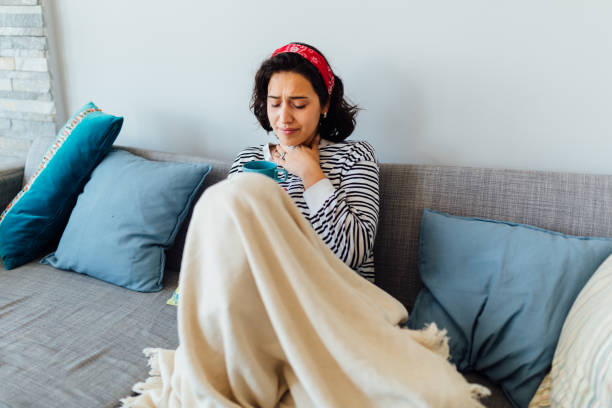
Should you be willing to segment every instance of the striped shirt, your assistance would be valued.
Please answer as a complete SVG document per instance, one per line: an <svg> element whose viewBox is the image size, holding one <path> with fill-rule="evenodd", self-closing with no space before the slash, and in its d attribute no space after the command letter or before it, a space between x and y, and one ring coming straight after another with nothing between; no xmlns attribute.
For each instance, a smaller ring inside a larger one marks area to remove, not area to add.
<svg viewBox="0 0 612 408"><path fill-rule="evenodd" d="M373 282L375 277L373 249L379 214L379 171L374 150L369 143L361 141L347 141L335 143L322 139L319 145L320 166L326 178L316 183L305 191L302 181L299 177L289 173L286 181L279 183L289 194L305 218L309 220L314 229L327 246L346 264L365 278ZM239 153L232 165L229 175L241 172L243 163L255 160L271 160L269 144L246 148Z"/></svg>

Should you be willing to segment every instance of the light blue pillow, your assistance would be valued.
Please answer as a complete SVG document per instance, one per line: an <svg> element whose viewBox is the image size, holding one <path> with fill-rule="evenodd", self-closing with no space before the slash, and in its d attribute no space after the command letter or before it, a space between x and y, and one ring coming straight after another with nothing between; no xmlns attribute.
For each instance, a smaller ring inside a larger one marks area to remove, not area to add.
<svg viewBox="0 0 612 408"><path fill-rule="evenodd" d="M449 330L451 359L461 371L478 371L500 385L515 407L526 407L549 369L565 318L577 295L598 267L612 252L612 239L575 237L526 225L475 218L459 217L427 209L423 213L420 235L418 268L424 286L417 298L408 322L408 328L419 329L433 320L438 326Z"/></svg>
<svg viewBox="0 0 612 408"><path fill-rule="evenodd" d="M180 227L189 212L191 203L211 168L208 164L151 161L122 150L112 150L93 172L89 181L78 199L56 251L40 261L60 269L76 271L136 291L149 292L161 290L165 261L165 250L171 246Z"/></svg>
<svg viewBox="0 0 612 408"><path fill-rule="evenodd" d="M6 269L12 269L22 265L38 257L52 245L57 243L79 194L94 168L110 150L122 126L123 118L105 114L91 101L76 112L59 132L55 140L43 158L38 168L24 187L0 215L0 254Z"/></svg>

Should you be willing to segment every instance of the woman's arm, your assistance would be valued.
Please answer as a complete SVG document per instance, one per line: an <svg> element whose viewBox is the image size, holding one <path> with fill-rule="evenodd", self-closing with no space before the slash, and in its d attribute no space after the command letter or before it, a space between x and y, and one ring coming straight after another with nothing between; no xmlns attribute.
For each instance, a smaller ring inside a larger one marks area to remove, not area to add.
<svg viewBox="0 0 612 408"><path fill-rule="evenodd" d="M322 239L342 261L355 270L364 263L371 254L377 229L379 209L379 171L373 148L367 142L360 142L354 144L349 158L341 163L342 169L339 176L340 185L336 188L328 178L319 181L304 192L304 197L310 209L310 221L314 229Z"/></svg>

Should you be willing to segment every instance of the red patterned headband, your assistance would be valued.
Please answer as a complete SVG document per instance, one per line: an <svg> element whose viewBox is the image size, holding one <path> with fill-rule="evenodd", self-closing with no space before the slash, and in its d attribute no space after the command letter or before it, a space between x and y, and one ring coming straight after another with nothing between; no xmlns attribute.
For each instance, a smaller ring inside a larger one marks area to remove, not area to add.
<svg viewBox="0 0 612 408"><path fill-rule="evenodd" d="M314 50L304 45L290 43L274 51L271 57L277 56L275 55L288 52L293 53L297 53L306 59L316 67L320 73L328 90L328 94L331 96L334 84L334 75L330 67L327 63L323 56Z"/></svg>

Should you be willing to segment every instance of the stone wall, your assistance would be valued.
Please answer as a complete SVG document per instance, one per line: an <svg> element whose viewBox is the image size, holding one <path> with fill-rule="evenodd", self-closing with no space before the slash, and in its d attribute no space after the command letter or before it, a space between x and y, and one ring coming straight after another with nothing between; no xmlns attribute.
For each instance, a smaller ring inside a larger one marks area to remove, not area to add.
<svg viewBox="0 0 612 408"><path fill-rule="evenodd" d="M24 157L33 139L39 136L53 136L56 132L56 109L52 91L48 60L48 43L40 0L0 0L0 161Z"/></svg>

